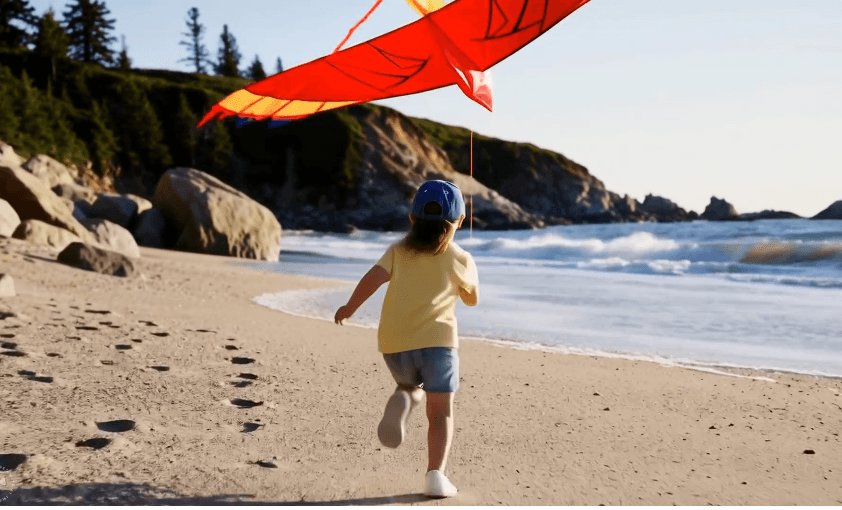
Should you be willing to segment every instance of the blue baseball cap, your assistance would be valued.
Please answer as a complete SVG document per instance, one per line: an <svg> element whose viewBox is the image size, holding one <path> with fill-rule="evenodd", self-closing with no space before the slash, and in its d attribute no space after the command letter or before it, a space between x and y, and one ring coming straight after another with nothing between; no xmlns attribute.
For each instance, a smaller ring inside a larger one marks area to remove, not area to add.
<svg viewBox="0 0 842 510"><path fill-rule="evenodd" d="M415 196L412 207L412 215L419 219L442 219L452 222L458 221L460 217L465 214L465 204L461 192L457 186L449 181L435 180L428 181L421 185ZM440 215L424 214L425 206L430 202L436 202L441 206L442 212Z"/></svg>

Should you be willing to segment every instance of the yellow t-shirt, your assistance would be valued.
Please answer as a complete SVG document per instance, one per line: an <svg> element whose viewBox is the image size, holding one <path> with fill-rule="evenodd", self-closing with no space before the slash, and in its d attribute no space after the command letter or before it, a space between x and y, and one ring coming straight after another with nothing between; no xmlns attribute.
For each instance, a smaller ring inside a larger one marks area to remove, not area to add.
<svg viewBox="0 0 842 510"><path fill-rule="evenodd" d="M454 313L457 299L461 296L464 302L470 306L476 305L478 293L478 272L472 256L452 241L443 253L436 255L416 253L406 248L399 242L390 246L377 264L391 275L381 314L378 332L378 347L380 352L387 354L430 347L458 347L457 322Z"/></svg>

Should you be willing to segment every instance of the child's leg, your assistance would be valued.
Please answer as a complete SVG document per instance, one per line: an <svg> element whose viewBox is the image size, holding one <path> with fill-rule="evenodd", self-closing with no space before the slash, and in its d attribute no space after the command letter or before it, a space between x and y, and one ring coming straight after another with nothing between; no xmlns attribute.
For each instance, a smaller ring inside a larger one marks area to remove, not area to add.
<svg viewBox="0 0 842 510"><path fill-rule="evenodd" d="M454 427L453 420L453 413L454 393L427 393L427 415L429 423L428 436L428 451L429 455L428 472L435 470L444 473L446 466L452 441Z"/></svg>

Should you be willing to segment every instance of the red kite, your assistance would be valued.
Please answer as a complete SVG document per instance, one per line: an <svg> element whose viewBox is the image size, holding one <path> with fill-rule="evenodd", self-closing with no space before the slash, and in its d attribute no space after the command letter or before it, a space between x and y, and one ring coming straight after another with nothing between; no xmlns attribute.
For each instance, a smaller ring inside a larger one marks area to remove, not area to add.
<svg viewBox="0 0 842 510"><path fill-rule="evenodd" d="M200 122L199 127L211 120L234 115L251 119L294 120L319 112L377 100L423 92L455 84L470 98L491 111L492 97L489 69L540 36L590 0L456 0L445 6L438 0L407 0L423 17L419 20L376 38L288 70L256 83L251 84L220 101Z"/></svg>

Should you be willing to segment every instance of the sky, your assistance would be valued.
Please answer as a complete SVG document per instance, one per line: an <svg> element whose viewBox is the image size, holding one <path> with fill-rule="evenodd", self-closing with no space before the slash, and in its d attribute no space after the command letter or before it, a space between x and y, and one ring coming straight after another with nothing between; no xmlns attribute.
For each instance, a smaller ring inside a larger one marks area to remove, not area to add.
<svg viewBox="0 0 842 510"><path fill-rule="evenodd" d="M740 213L776 209L811 217L842 197L842 0L592 0L540 38L493 68L494 110L492 114L466 97L455 87L378 102L412 116L465 127L483 135L529 143L561 153L585 167L611 191L643 201L648 193L671 199L683 208L701 213L713 195L730 201ZM279 56L286 69L328 55L376 0L104 0L116 22L114 36L124 36L134 67L190 71L183 45L187 10L197 6L206 29L205 44L215 58L224 23L235 37L243 57L243 70L257 55L270 75ZM346 45L354 45L414 21L418 15L402 0L386 0ZM29 0L39 14L51 7L61 14L68 1Z"/></svg>

